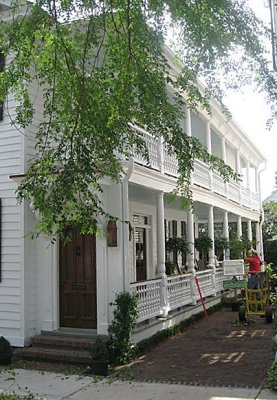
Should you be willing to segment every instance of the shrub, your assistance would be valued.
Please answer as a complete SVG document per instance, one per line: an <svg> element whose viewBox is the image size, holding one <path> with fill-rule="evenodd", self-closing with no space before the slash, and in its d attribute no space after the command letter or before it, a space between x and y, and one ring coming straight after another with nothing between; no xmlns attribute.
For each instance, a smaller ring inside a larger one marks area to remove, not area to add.
<svg viewBox="0 0 277 400"><path fill-rule="evenodd" d="M6 365L10 364L12 356L12 349L10 344L9 341L2 336L0 338L0 364L2 365Z"/></svg>
<svg viewBox="0 0 277 400"><path fill-rule="evenodd" d="M102 340L99 338L97 338L95 343L89 352L90 355L93 360L108 360L109 358L109 353L107 343Z"/></svg>
<svg viewBox="0 0 277 400"><path fill-rule="evenodd" d="M277 362L274 362L272 366L268 373L268 387L272 390L277 391Z"/></svg>
<svg viewBox="0 0 277 400"><path fill-rule="evenodd" d="M109 348L111 356L111 361L118 364L125 364L131 360L133 353L135 347L131 341L131 334L136 324L136 320L138 316L138 298L126 292L122 292L117 295L115 301L114 305L116 306L113 313L114 317L112 322L109 327L108 331L110 335L110 339Z"/></svg>

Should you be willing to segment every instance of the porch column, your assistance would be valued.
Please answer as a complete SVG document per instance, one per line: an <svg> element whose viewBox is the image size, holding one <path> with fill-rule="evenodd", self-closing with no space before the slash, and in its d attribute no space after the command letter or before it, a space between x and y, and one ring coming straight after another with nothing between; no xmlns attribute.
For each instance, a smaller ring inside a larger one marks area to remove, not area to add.
<svg viewBox="0 0 277 400"><path fill-rule="evenodd" d="M247 221L247 234L248 240L252 242L253 237L252 236L252 226L251 221L249 218Z"/></svg>
<svg viewBox="0 0 277 400"><path fill-rule="evenodd" d="M164 193L162 192L158 192L157 195L157 272L159 276L161 276L165 275L165 242L164 221Z"/></svg>
<svg viewBox="0 0 277 400"><path fill-rule="evenodd" d="M164 155L163 138L161 137L159 137L158 142L158 161L159 169L162 175L163 173L164 175Z"/></svg>
<svg viewBox="0 0 277 400"><path fill-rule="evenodd" d="M222 136L221 141L221 147L222 159L226 164L226 141L224 136Z"/></svg>
<svg viewBox="0 0 277 400"><path fill-rule="evenodd" d="M236 151L236 172L237 174L241 174L241 170L240 153L238 149ZM236 182L238 183L239 187L239 194L238 192L239 198L239 202L241 205L241 181Z"/></svg>
<svg viewBox="0 0 277 400"><path fill-rule="evenodd" d="M236 173L239 174L241 173L241 168L240 157L240 153L238 149L236 151Z"/></svg>
<svg viewBox="0 0 277 400"><path fill-rule="evenodd" d="M214 248L215 250L214 243L214 219L213 206L209 206L208 213L208 236L212 239L213 243L212 248L213 249L209 250L209 264L211 265L215 265L215 255Z"/></svg>
<svg viewBox="0 0 277 400"><path fill-rule="evenodd" d="M186 111L186 117L185 128L187 136L192 136L191 125L191 113L189 108L187 108Z"/></svg>
<svg viewBox="0 0 277 400"><path fill-rule="evenodd" d="M248 160L246 164L247 174L247 189L250 190L250 163Z"/></svg>
<svg viewBox="0 0 277 400"><path fill-rule="evenodd" d="M261 224L257 224L259 225L259 231L260 247L260 256L262 260L264 260L264 256L263 243L263 239L262 226Z"/></svg>
<svg viewBox="0 0 277 400"><path fill-rule="evenodd" d="M256 248L260 256L261 253L261 249L260 236L260 226L259 222L256 222L255 224L256 240Z"/></svg>
<svg viewBox="0 0 277 400"><path fill-rule="evenodd" d="M211 154L212 150L211 145L211 136L210 121L207 120L206 123L206 145L208 153Z"/></svg>
<svg viewBox="0 0 277 400"><path fill-rule="evenodd" d="M258 169L259 168L255 167L255 192L256 192L260 193L259 188L259 176Z"/></svg>
<svg viewBox="0 0 277 400"><path fill-rule="evenodd" d="M156 206L157 212L157 273L160 278L161 276L161 286L160 299L161 303L160 304L163 316L165 317L168 313L167 298L166 294L167 280L165 265L165 242L164 219L164 193L161 191L157 193L157 202Z"/></svg>
<svg viewBox="0 0 277 400"><path fill-rule="evenodd" d="M194 214L194 237L197 238L199 237L199 223L198 216Z"/></svg>
<svg viewBox="0 0 277 400"><path fill-rule="evenodd" d="M192 271L194 270L195 258L195 252L194 233L194 216L191 210L190 209L187 213L187 233L188 243L189 249L187 258L188 262L188 271Z"/></svg>
<svg viewBox="0 0 277 400"><path fill-rule="evenodd" d="M242 235L242 220L241 216L237 216L237 235L238 239L241 239Z"/></svg>
<svg viewBox="0 0 277 400"><path fill-rule="evenodd" d="M228 241L229 239L229 234L228 217L228 211L224 211L223 218L223 235ZM230 258L230 249L228 249L224 251L224 256L223 256L225 260L229 260Z"/></svg>
<svg viewBox="0 0 277 400"><path fill-rule="evenodd" d="M210 122L208 119L206 122L206 144L207 150L209 154L212 154L211 134ZM213 191L213 173L211 169L209 169L209 178L210 190Z"/></svg>

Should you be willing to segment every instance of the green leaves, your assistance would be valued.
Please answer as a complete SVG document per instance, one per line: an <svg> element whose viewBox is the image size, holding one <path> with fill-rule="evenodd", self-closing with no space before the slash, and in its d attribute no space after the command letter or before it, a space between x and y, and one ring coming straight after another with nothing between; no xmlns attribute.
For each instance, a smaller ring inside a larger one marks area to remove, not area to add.
<svg viewBox="0 0 277 400"><path fill-rule="evenodd" d="M145 128L156 138L162 137L170 154L176 154L179 164L179 176L176 192L183 197L185 205L191 199L190 178L195 158L205 159L211 168L218 169L224 179L237 178L233 171L219 159L210 155L197 139L188 137L179 123L184 111L184 102L192 108L203 107L211 114L210 98L214 97L222 103L222 91L218 79L219 67L231 86L237 86L256 77L259 87L267 91L273 114L276 101L276 78L268 68L260 35L266 31L242 1L227 0L214 2L205 0L195 1L95 0L91 2L66 0L59 2L42 0L26 6L15 3L13 18L0 22L0 45L4 53L14 55L4 73L0 75L0 88L1 98L13 91L18 102L14 123L21 128L35 132L36 156L29 161L26 175L18 190L18 200L30 199L41 217L36 230L49 234L61 234L68 223L81 225L84 233L97 231L99 216L108 216L101 201L101 179L108 177L117 183L122 177L122 159L127 159L136 152L147 159L146 147L142 137L137 136L129 123L134 123ZM165 52L165 40L173 23L177 33L174 39L176 53L183 62L183 67L176 58L173 62L179 72L173 71ZM200 91L197 84L198 77L204 77L209 86L205 94ZM236 58L231 57L235 48L240 50ZM37 86L37 96L31 95L32 89ZM169 90L175 94L169 98Z"/></svg>

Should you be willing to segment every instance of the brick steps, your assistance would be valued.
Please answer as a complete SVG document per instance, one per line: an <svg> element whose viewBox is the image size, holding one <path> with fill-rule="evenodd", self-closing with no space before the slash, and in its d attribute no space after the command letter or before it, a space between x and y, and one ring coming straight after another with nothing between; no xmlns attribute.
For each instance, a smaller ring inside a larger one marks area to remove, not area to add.
<svg viewBox="0 0 277 400"><path fill-rule="evenodd" d="M90 357L88 353L89 349L92 348L95 341L95 337L82 337L58 334L44 334L46 333L36 336L31 339L31 347L19 348L15 350L14 355L16 359L33 360L39 361L58 362L69 364L86 364L90 362Z"/></svg>
<svg viewBox="0 0 277 400"><path fill-rule="evenodd" d="M51 335L43 334L33 337L31 340L31 345L34 346L47 347L51 346L54 347L71 348L83 349L83 350L91 348L95 342L95 338L85 338L73 337L58 335Z"/></svg>
<svg viewBox="0 0 277 400"><path fill-rule="evenodd" d="M29 348L16 349L15 357L26 360L46 361L67 363L68 364L86 364L90 362L90 358L87 352L83 350L61 349L38 347L27 347Z"/></svg>

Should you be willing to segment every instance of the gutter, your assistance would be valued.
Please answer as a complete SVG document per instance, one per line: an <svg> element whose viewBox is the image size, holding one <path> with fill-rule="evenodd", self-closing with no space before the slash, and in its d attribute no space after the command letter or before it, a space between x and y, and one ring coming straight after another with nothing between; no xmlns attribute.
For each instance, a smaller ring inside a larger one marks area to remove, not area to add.
<svg viewBox="0 0 277 400"><path fill-rule="evenodd" d="M122 196L121 200L122 212L121 211L122 219L122 237L123 259L123 290L129 292L130 287L129 266L129 229L125 229L125 224L131 223L129 221L129 202L128 187L128 183L133 172L134 168L134 161L133 156L129 158L127 170L121 182L121 196Z"/></svg>
<svg viewBox="0 0 277 400"><path fill-rule="evenodd" d="M262 202L261 193L260 180L261 182L260 175L264 170L265 170L267 165L266 162L265 160L262 168L258 172L259 187L260 197L260 209L261 213L260 230L260 251L261 259L264 260L263 240L263 233L262 228L264 221L264 212Z"/></svg>

